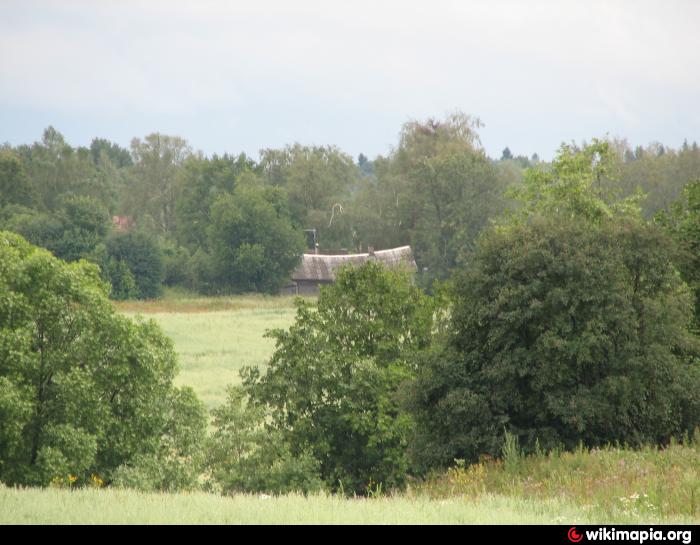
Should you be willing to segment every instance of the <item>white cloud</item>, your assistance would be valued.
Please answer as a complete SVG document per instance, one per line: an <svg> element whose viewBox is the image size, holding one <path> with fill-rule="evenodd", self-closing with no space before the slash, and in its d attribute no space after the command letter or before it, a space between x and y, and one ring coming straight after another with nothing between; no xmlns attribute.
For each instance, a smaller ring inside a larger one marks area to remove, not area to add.
<svg viewBox="0 0 700 545"><path fill-rule="evenodd" d="M461 109L484 118L486 145L496 148L509 144L508 122L512 123L514 134L523 134L522 125L541 120L531 131L531 151L549 154L562 135L578 139L580 130L643 131L646 121L676 114L700 93L700 74L695 57L700 47L700 36L695 27L700 17L699 2L545 1L319 1L190 1L35 2L6 0L0 25L0 119L13 110L39 110L82 119L134 119L135 128L146 119L183 118L183 133L217 135L210 127L223 120L256 120L261 126L254 142L245 142L242 134L231 146L266 146L264 134L289 136L318 138L348 146L353 151L383 152L386 141L393 141L402 121ZM698 131L697 117L688 116L687 135ZM202 147L221 150L220 145L209 140ZM0 139L13 139L6 124Z"/></svg>

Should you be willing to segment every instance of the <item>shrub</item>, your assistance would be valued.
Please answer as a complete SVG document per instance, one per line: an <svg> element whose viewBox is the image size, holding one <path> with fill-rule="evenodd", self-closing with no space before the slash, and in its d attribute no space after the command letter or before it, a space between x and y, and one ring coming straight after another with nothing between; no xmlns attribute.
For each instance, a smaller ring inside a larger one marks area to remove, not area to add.
<svg viewBox="0 0 700 545"><path fill-rule="evenodd" d="M319 474L319 464L308 451L293 455L289 445L284 439L280 431L266 429L265 422L267 416L264 408L250 404L244 389L232 386L229 390L226 404L213 411L213 423L215 430L209 442L207 461L209 471L218 489L226 493L242 492L247 493L269 492L281 494L295 492L307 493L317 491L323 487Z"/></svg>
<svg viewBox="0 0 700 545"><path fill-rule="evenodd" d="M155 298L162 294L162 285L164 277L164 262L162 252L156 238L142 231L130 231L126 233L114 234L107 242L107 250L109 257L116 261L125 263L133 276L138 294L138 298L143 299Z"/></svg>

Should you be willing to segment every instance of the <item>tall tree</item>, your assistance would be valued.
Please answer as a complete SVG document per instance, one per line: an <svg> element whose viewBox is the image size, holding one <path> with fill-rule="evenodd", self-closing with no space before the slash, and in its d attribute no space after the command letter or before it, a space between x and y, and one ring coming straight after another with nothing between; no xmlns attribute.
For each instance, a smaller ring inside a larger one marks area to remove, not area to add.
<svg viewBox="0 0 700 545"><path fill-rule="evenodd" d="M159 232L166 235L173 231L175 224L175 211L179 188L178 177L181 165L191 153L191 149L185 140L179 137L154 133L147 136L143 140L136 138L131 141L131 150L134 161L131 183L127 189L129 209L136 220L150 216Z"/></svg>
<svg viewBox="0 0 700 545"><path fill-rule="evenodd" d="M693 291L695 300L695 327L700 332L700 180L690 183L686 186L680 199L671 206L671 210L667 214L664 210L658 214L655 219L659 224L663 225L676 242L679 253L674 257L683 278Z"/></svg>
<svg viewBox="0 0 700 545"><path fill-rule="evenodd" d="M336 249L350 246L352 237L350 228L344 216L353 190L358 180L358 168L351 157L334 147L304 146L296 144L279 150L267 149L261 151L260 167L263 178L267 184L284 188L289 196L289 204L293 219L300 228L317 230L321 247L328 249Z"/></svg>
<svg viewBox="0 0 700 545"><path fill-rule="evenodd" d="M11 149L0 149L0 206L5 206L9 204L16 204L30 207L34 205L36 200L36 192L19 157Z"/></svg>
<svg viewBox="0 0 700 545"><path fill-rule="evenodd" d="M214 201L224 193L233 193L237 179L243 172L252 173L256 167L255 162L244 154L234 156L226 154L222 156L215 155L210 158L195 155L191 156L184 162L182 175L179 182L180 186L176 212L178 226L177 233L178 240L189 247L193 251L206 244L206 230L211 221L211 208Z"/></svg>
<svg viewBox="0 0 700 545"><path fill-rule="evenodd" d="M293 227L286 204L286 197L281 189L242 184L232 194L224 193L212 205L212 222L208 229L208 239L212 262L212 271L216 287L222 291L260 291L276 293L289 278L290 273L297 264L304 247L304 239L300 231Z"/></svg>
<svg viewBox="0 0 700 545"><path fill-rule="evenodd" d="M123 148L117 144L103 138L94 138L91 143L90 148L90 152L93 162L97 165L104 153L117 168L122 168L130 166L133 164L131 154L128 149Z"/></svg>
<svg viewBox="0 0 700 545"><path fill-rule="evenodd" d="M74 149L65 140L62 134L50 126L44 132L41 142L36 142L31 146L20 146L18 150L28 175L37 193L39 207L49 211L55 211L60 205L62 196L69 194L77 195L84 192L94 174L94 166L86 149Z"/></svg>
<svg viewBox="0 0 700 545"><path fill-rule="evenodd" d="M191 440L203 440L206 421L202 405L188 388L178 389L173 386L177 365L172 343L153 322L136 322L117 314L106 296L107 288L100 280L97 268L85 262L68 264L29 244L16 234L0 232L0 424L0 481L12 485L34 486L52 484L90 485L94 475L109 484L119 473L149 461L161 476L155 484L158 488L191 487L197 482L188 471L196 451Z"/></svg>
<svg viewBox="0 0 700 545"><path fill-rule="evenodd" d="M433 329L434 302L415 286L408 274L388 270L376 263L367 263L360 267L348 267L341 271L335 283L322 290L315 309L300 300L294 325L288 331L278 330L270 334L276 339L276 350L263 377L256 368L247 370L244 383L254 404L269 408L271 428L285 437L293 454L311 453L318 462L321 476L329 488L354 493L373 492L378 483L388 487L399 486L405 482L409 462L407 444L413 428L411 418L401 409L399 392L403 383L413 377L416 370L412 356L430 343Z"/></svg>
<svg viewBox="0 0 700 545"><path fill-rule="evenodd" d="M544 218L540 216L506 230L492 230L481 240L472 260L455 279L452 292L451 333L443 348L427 355L420 365L421 375L415 389L415 406L420 431L415 451L426 465L448 465L456 458L476 461L481 454L500 455L505 431L517 436L526 452L560 447L573 448L582 443L589 447L615 443L634 445L664 443L692 432L700 423L700 343L687 329L691 311L689 295L672 264L672 244L658 227L633 220L590 222L579 217L557 215Z"/></svg>
<svg viewBox="0 0 700 545"><path fill-rule="evenodd" d="M594 139L593 142L580 148L574 145L563 144L551 165L539 166L526 170L522 183L512 188L508 194L520 202L520 206L509 216L510 220L520 223L538 215L567 217L577 217L587 221L596 222L611 218L616 215L638 215L640 211L639 203L643 195L623 196L618 181L618 165L615 159L615 153L609 142Z"/></svg>
<svg viewBox="0 0 700 545"><path fill-rule="evenodd" d="M403 126L398 147L386 163L377 165L378 180L376 190L384 197L375 201L373 207L377 215L382 215L394 224L393 229L402 233L403 242L413 244L417 261L426 282L434 278L445 278L461 257L472 248L475 238L491 217L499 211L502 205L502 182L480 145L477 129L481 126L479 120L457 112L441 121L430 119L425 122L410 122Z"/></svg>

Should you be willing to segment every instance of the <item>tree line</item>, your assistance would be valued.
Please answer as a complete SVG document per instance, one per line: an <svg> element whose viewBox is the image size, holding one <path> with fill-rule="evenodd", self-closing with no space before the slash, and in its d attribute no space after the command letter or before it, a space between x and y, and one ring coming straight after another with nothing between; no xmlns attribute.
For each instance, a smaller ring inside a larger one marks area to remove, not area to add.
<svg viewBox="0 0 700 545"><path fill-rule="evenodd" d="M289 145L281 149L263 149L256 160L243 154L206 155L194 151L185 139L156 133L132 140L129 150L102 138L95 138L89 147L73 147L51 126L35 144L0 147L0 227L17 233L68 262L84 259L99 265L102 277L112 285L111 297L117 299L158 297L164 286L181 286L208 294L256 291L275 293L287 281L302 252L309 248L303 230L315 230L321 251L363 251L411 244L419 267L418 281L424 288L449 277L465 253L473 249L479 233L514 202L509 192L519 187L528 168L546 172L553 166L536 157L515 156L507 147L500 158L488 158L479 140L480 120L458 112L443 119L407 122L401 129L396 146L389 154L371 159L361 154L356 160L334 146ZM625 197L643 192L642 213L648 218L675 202L686 184L700 176L700 152L696 143L684 142L678 150L657 143L633 149L624 141L608 140L613 159L602 180L615 180L615 190ZM122 228L114 228L113 216L123 219Z"/></svg>

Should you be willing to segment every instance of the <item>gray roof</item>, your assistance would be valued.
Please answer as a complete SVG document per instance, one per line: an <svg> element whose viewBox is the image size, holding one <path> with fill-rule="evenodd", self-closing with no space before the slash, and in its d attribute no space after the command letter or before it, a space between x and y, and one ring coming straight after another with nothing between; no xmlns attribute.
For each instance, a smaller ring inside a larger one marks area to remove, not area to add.
<svg viewBox="0 0 700 545"><path fill-rule="evenodd" d="M347 264L360 265L368 261L373 260L384 264L390 268L401 268L412 271L417 269L410 246L404 246L398 248L376 251L372 254L368 253L341 255L303 254L301 262L292 275L292 280L334 281L337 269Z"/></svg>

